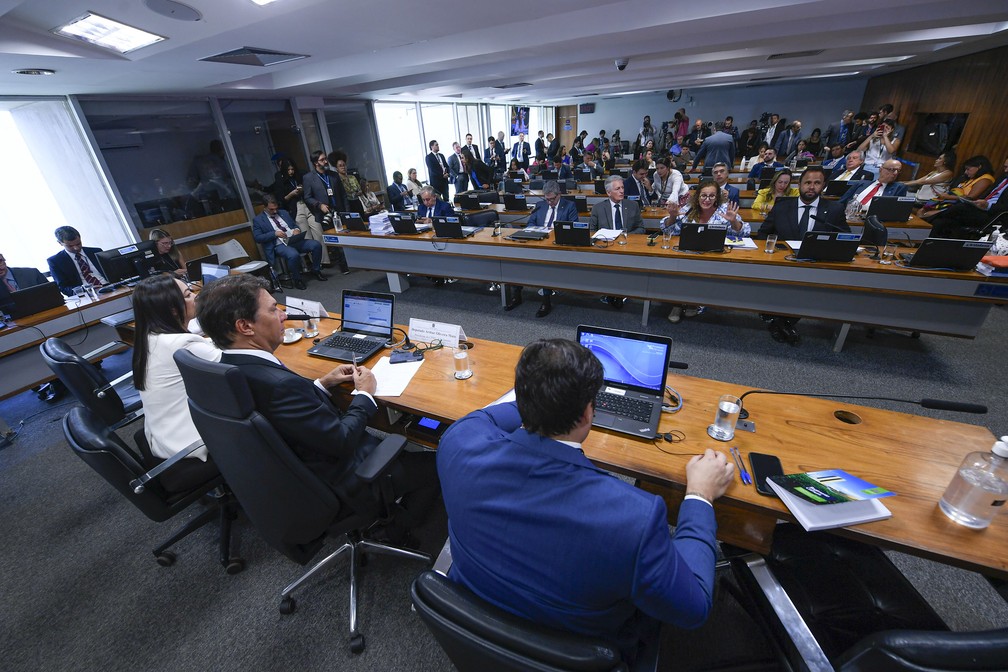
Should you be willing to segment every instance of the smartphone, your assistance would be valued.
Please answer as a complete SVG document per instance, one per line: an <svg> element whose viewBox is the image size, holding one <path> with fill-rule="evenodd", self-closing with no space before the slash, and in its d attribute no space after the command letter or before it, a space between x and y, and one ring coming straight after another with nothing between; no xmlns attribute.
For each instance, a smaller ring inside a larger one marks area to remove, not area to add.
<svg viewBox="0 0 1008 672"><path fill-rule="evenodd" d="M758 493L767 496L777 496L766 482L766 477L774 475L783 475L783 472L780 460L775 456L767 454L749 452L749 458L754 485Z"/></svg>

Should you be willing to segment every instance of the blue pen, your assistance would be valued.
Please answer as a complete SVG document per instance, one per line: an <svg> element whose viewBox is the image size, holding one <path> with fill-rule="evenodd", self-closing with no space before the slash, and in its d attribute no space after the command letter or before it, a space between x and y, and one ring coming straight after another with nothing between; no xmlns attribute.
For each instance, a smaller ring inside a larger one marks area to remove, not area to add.
<svg viewBox="0 0 1008 672"><path fill-rule="evenodd" d="M736 463L736 465L739 470L739 476L744 485L751 485L752 483L751 477L743 466L740 453L737 448L733 446L730 451Z"/></svg>

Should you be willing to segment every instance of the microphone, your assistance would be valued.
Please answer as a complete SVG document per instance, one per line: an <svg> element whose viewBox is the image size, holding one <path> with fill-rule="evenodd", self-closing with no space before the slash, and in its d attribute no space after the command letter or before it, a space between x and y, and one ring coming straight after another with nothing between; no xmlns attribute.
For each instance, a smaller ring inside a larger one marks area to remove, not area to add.
<svg viewBox="0 0 1008 672"><path fill-rule="evenodd" d="M986 414L988 410L987 406L973 403L927 398L918 400L856 395L843 395L824 393L812 393L808 394L796 392L787 392L763 390L749 390L739 397L741 403L747 395L756 394L781 395L794 396L802 396L823 398L872 400L889 401L903 403L915 404L928 409L980 414ZM739 419L747 419L750 415L743 405L739 415Z"/></svg>
<svg viewBox="0 0 1008 672"><path fill-rule="evenodd" d="M688 369L688 364L682 362L670 361L668 364L668 368L673 369L684 369L682 370Z"/></svg>
<svg viewBox="0 0 1008 672"><path fill-rule="evenodd" d="M662 233L661 229L660 229L648 235L648 241L647 246L655 246L655 241L658 236Z"/></svg>
<svg viewBox="0 0 1008 672"><path fill-rule="evenodd" d="M341 318L332 317L328 315L317 316L312 316L305 314L286 313L287 320L302 321L313 319L327 319L340 320Z"/></svg>

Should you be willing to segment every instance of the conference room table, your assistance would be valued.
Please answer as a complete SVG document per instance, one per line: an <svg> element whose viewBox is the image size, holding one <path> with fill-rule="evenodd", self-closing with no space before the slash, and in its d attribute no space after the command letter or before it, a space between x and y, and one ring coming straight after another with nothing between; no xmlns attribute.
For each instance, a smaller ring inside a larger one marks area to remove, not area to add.
<svg viewBox="0 0 1008 672"><path fill-rule="evenodd" d="M662 249L660 238L650 245L646 235L629 235L626 246L613 242L606 247L575 247L555 245L552 234L546 240L523 242L506 239L510 230L502 227L497 238L489 228L464 239L439 239L428 233L415 236L374 236L364 232L342 232L327 239L343 248L350 267L386 271L391 291L404 292L410 287L405 274L462 278L501 283L501 305L506 304L506 283L644 299L641 324L647 326L651 301L746 310L763 313L818 318L841 323L833 349L841 350L851 324L975 338L993 305L1008 299L1008 278L987 278L974 271L956 272L904 268L898 263L882 265L862 250L851 263L799 262L786 250L766 255L761 241L756 249L700 254Z"/></svg>
<svg viewBox="0 0 1008 672"><path fill-rule="evenodd" d="M837 534L994 576L1008 577L1008 517L998 517L987 530L977 531L952 523L936 505L966 453L990 448L996 438L984 427L820 399L795 396L751 395L744 400L756 431L736 431L733 441L724 444L707 436L706 427L712 423L720 394L741 395L747 389L735 384L670 373L666 381L684 400L680 412L662 415L659 432L679 431L682 438L678 443L644 440L595 427L583 445L585 455L600 467L641 480L641 487L661 495L669 503L670 521L674 523L685 489L685 466L690 457L709 448L724 451L736 445L747 461L749 452L770 453L780 458L785 474L838 467L897 494L883 500L892 513L892 518L833 531ZM521 347L471 337L469 355L473 376L466 380L455 380L452 348L432 349L400 397L378 397L379 405L408 415L391 424L382 410L375 416L380 429L400 432L410 416L428 417L449 423L500 398L513 388L515 366ZM724 496L715 503L719 539L764 555L768 553L777 520L795 520L778 498L761 496L736 476ZM308 378L320 377L338 363L306 354L311 341L304 339L280 347L275 353L289 368ZM350 387L341 387L335 396L349 400ZM372 368L387 349L364 363ZM405 432L409 438L430 444L424 437ZM337 323L323 320L323 336L330 331L324 326Z"/></svg>

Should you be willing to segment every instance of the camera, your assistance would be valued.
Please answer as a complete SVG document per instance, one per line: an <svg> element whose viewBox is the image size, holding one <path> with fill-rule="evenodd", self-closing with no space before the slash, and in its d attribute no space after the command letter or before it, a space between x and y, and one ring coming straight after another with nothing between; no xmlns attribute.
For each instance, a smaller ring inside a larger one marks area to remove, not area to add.
<svg viewBox="0 0 1008 672"><path fill-rule="evenodd" d="M618 71L624 71L629 63L629 58L620 58L615 60L615 66Z"/></svg>

